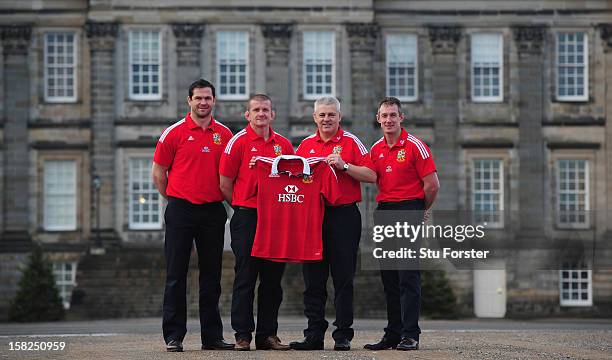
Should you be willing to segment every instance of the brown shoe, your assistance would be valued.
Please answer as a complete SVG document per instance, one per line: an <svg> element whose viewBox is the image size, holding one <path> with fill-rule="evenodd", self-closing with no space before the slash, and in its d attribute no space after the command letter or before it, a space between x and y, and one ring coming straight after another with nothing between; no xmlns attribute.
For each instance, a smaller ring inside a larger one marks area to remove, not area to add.
<svg viewBox="0 0 612 360"><path fill-rule="evenodd" d="M239 351L249 351L250 349L250 340L248 339L243 338L237 340L234 347L234 350Z"/></svg>
<svg viewBox="0 0 612 360"><path fill-rule="evenodd" d="M290 350L290 346L288 345L282 344L280 339L276 336L269 336L262 341L260 342L256 342L256 349L259 350Z"/></svg>

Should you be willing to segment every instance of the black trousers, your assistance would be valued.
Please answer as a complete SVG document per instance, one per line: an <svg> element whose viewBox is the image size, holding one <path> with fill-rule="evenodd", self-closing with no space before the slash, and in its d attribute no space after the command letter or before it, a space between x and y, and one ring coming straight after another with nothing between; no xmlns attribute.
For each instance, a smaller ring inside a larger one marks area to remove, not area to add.
<svg viewBox="0 0 612 360"><path fill-rule="evenodd" d="M198 254L199 276L199 309L202 343L208 343L222 338L222 323L218 306L221 289L220 285L222 256L224 239L224 230L227 214L221 202L210 203L201 205L194 205L185 200L169 197L165 215L166 230L165 235L166 281L164 294L162 330L164 338L167 344L170 340L183 340L187 331L186 326L187 311L186 290L186 283L192 246L194 238Z"/></svg>
<svg viewBox="0 0 612 360"><path fill-rule="evenodd" d="M418 322L420 311L421 289L421 278L419 270L381 270L381 276L386 299L388 324L385 330L385 336L394 341L398 341L402 338L409 337L418 341L421 332ZM397 203L382 203L378 205L377 210L425 210L424 202L421 198L414 200ZM418 218L423 219L421 214Z"/></svg>
<svg viewBox="0 0 612 360"><path fill-rule="evenodd" d="M334 289L334 302L336 313L336 319L333 324L337 329L331 334L335 340L352 340L354 333L352 328L353 320L353 283L356 267L357 254L361 233L361 217L358 207L354 204L349 206L326 207L323 224L323 260L319 262L307 263L303 265L303 273L305 284L304 298L305 314L308 319L308 326L304 333L305 337L322 340L329 323L325 319L325 306L327 298L326 284L330 273L332 278Z"/></svg>
<svg viewBox="0 0 612 360"><path fill-rule="evenodd" d="M255 341L259 342L270 336L276 335L278 328L278 312L283 296L281 282L285 267L285 263L273 262L251 256L257 221L257 211L253 209L236 207L230 223L231 237L231 246L235 256L235 276L233 288L231 314L231 323L234 330L236 339L252 339L252 332L255 331ZM257 329L255 326L253 313L254 291L259 276L259 282L257 300L258 307L257 316Z"/></svg>

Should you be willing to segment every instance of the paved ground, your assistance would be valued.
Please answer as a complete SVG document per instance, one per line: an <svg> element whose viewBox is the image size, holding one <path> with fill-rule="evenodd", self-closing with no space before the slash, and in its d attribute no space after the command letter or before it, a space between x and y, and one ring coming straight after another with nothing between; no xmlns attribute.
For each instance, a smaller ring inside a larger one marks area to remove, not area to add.
<svg viewBox="0 0 612 360"><path fill-rule="evenodd" d="M335 352L330 350L334 342L328 334L325 351L305 352L292 351L284 352L256 351L247 352L215 351L200 351L198 319L190 319L188 335L185 340L185 352L181 354L165 353L160 328L160 319L148 318L77 322L18 324L0 324L0 359L195 359L289 359L293 360L316 359L497 359L612 359L612 320L554 319L522 321L498 320L422 321L421 350L409 353L391 350L375 352L363 350L363 345L379 338L385 322L381 320L355 320L356 331L351 352ZM11 342L43 342L65 342L67 347L65 351L10 351ZM280 337L285 342L302 338L301 330L305 323L303 318L287 318L280 319ZM226 326L226 339L232 339L228 319L223 319Z"/></svg>

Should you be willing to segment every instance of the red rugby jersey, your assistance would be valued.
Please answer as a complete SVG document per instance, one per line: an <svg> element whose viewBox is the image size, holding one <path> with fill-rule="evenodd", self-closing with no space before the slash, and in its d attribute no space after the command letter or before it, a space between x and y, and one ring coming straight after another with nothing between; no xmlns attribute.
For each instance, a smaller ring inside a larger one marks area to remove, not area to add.
<svg viewBox="0 0 612 360"><path fill-rule="evenodd" d="M257 156L274 157L282 155L289 155L294 154L294 150L289 140L277 133L270 128L270 135L267 141L256 133L249 124L246 128L240 131L228 142L221 159L219 173L224 176L234 179L234 187L232 197L232 205L255 208L257 205L256 197L248 192L256 181L256 173L255 169L248 166L251 158Z"/></svg>
<svg viewBox="0 0 612 360"><path fill-rule="evenodd" d="M318 132L308 137L303 140L297 149L296 154L303 157L325 157L333 153L339 154L346 163L359 166L365 166L375 171L375 168L369 156L366 148L358 138L351 133L340 128L334 137L333 137L325 143ZM337 171L338 181L343 191L341 197L336 201L331 203L331 205L341 205L360 202L362 199L360 182L353 178L345 172L341 171Z"/></svg>
<svg viewBox="0 0 612 360"><path fill-rule="evenodd" d="M326 200L330 202L336 201L341 194L335 171L325 163L324 158L311 158L307 159L297 156L283 156L275 158L257 157L257 228L251 255L273 261L290 262L321 261L323 256L322 233L322 226Z"/></svg>
<svg viewBox="0 0 612 360"><path fill-rule="evenodd" d="M397 202L406 200L421 199L425 197L422 178L437 170L430 149L423 141L408 133L403 128L396 144L390 148L383 137L372 146L370 154L376 168L379 192L376 198L376 202Z"/></svg>
<svg viewBox="0 0 612 360"><path fill-rule="evenodd" d="M192 120L189 112L185 118L167 128L160 137L155 150L154 160L157 164L168 167L168 181L166 192L168 196L184 199L194 204L199 204L222 201L223 197L219 187L219 180L218 171L221 154L232 135L231 131L221 123L213 119L205 130Z"/></svg>

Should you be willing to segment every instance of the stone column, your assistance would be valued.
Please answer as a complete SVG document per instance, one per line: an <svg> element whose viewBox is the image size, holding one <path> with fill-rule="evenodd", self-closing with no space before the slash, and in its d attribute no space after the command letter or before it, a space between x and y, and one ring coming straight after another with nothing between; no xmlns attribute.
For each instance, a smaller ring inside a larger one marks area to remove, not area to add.
<svg viewBox="0 0 612 360"><path fill-rule="evenodd" d="M543 237L544 223L543 219L545 186L544 181L545 166L544 143L542 131L542 123L544 114L543 105L544 77L543 46L546 30L543 26L533 26L517 26L513 28L514 38L518 49L519 113L519 181L521 188L519 195L519 206L520 230L523 235L522 238Z"/></svg>
<svg viewBox="0 0 612 360"><path fill-rule="evenodd" d="M346 30L349 37L351 73L351 116L352 124L351 131L357 135L367 147L374 141L377 133L372 131L372 122L375 121L376 105L379 100L374 96L374 54L376 47L376 42L380 31L378 24L366 23L353 23L346 25Z"/></svg>
<svg viewBox="0 0 612 360"><path fill-rule="evenodd" d="M605 216L605 224L612 224L612 181L609 179L612 179L612 122L612 108L606 105L606 111L605 116L606 120L605 133L605 143L606 165L607 172L606 175L606 192L607 194L606 205L607 212ZM603 62L605 67L605 80L606 87L605 98L605 104L612 104L612 23L608 23L599 25L600 36L603 44L604 56ZM612 225L607 225L607 238L612 238Z"/></svg>
<svg viewBox="0 0 612 360"><path fill-rule="evenodd" d="M276 111L276 118L273 125L274 129L285 136L289 135L290 102L291 100L291 72L289 59L290 43L292 38L293 28L293 24L263 24L261 28L265 41L266 65L266 89L267 93L273 100Z"/></svg>
<svg viewBox="0 0 612 360"><path fill-rule="evenodd" d="M374 79L375 75L373 65L377 39L380 32L379 25L372 23L351 23L346 25L346 31L348 36L350 52L351 78L351 119L352 124L350 129L364 144L368 150L378 135L379 131L372 131L372 124L375 119L376 105L379 100L375 94ZM373 212L376 206L375 197L377 190L375 184L364 184L362 195L363 200L360 206L362 214L362 240L366 240L373 216Z"/></svg>
<svg viewBox="0 0 612 360"><path fill-rule="evenodd" d="M14 249L29 243L28 223L29 183L28 123L30 100L30 81L28 65L28 51L31 35L31 26L27 25L0 26L0 35L2 42L4 61L4 126L4 207L2 212L4 216L4 232L2 236L2 242L10 243Z"/></svg>
<svg viewBox="0 0 612 360"><path fill-rule="evenodd" d="M434 122L434 143L431 150L434 154L441 186L436 202L436 210L457 210L458 205L459 165L457 138L457 126L459 110L458 65L456 56L457 46L462 34L461 29L456 26L432 26L428 28L433 58L432 71L432 110Z"/></svg>
<svg viewBox="0 0 612 360"><path fill-rule="evenodd" d="M100 201L99 199L100 208L92 212L92 228L95 232L95 218L97 211L100 211L100 229L102 237L105 241L118 239L114 229L114 200L115 186L114 181L115 177L114 158L114 129L115 109L114 102L116 81L114 56L118 25L110 22L87 22L85 26L86 34L89 41L91 64L91 127L92 135L91 158L91 176L98 176L101 182L101 187L99 191Z"/></svg>
<svg viewBox="0 0 612 360"><path fill-rule="evenodd" d="M200 23L174 23L172 28L176 41L177 69L176 68L177 100L177 118L182 118L190 110L187 103L188 89L190 85L201 77L201 43L205 25Z"/></svg>

